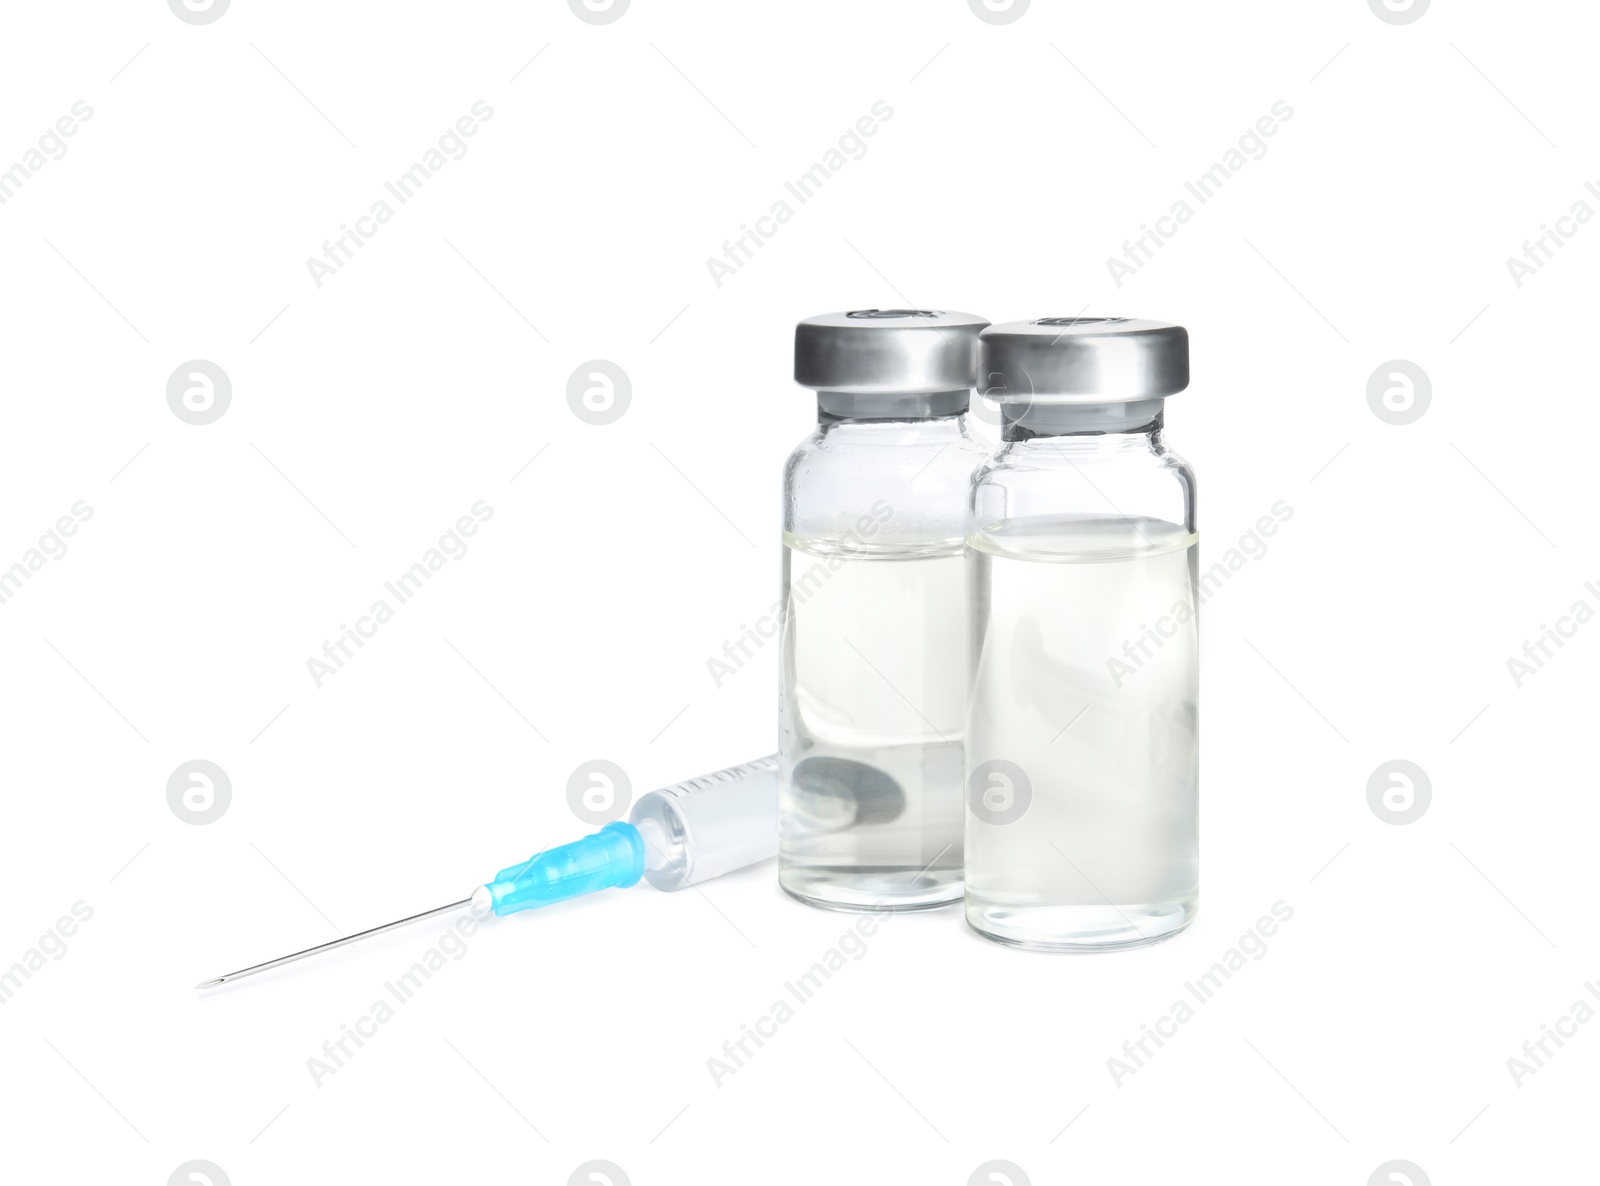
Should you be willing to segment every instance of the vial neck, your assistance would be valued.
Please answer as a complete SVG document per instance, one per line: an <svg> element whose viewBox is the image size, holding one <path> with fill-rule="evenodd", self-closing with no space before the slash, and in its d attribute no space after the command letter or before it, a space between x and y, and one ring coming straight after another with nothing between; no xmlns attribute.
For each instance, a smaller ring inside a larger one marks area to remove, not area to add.
<svg viewBox="0 0 1600 1186"><path fill-rule="evenodd" d="M1006 442L1020 442L1042 437L1058 439L1077 438L1107 444L1116 443L1131 446L1148 446L1158 442L1164 419L1164 400L1158 399L1099 404L1002 403L1000 407L1002 422L1002 439Z"/></svg>
<svg viewBox="0 0 1600 1186"><path fill-rule="evenodd" d="M964 390L928 393L864 394L819 390L817 394L818 422L823 426L846 421L861 421L954 420L967 411L970 401L970 391Z"/></svg>

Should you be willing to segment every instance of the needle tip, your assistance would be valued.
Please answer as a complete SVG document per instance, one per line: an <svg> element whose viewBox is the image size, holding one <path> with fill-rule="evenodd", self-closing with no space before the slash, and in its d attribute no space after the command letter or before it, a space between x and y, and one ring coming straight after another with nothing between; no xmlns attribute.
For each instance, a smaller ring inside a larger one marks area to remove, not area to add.
<svg viewBox="0 0 1600 1186"><path fill-rule="evenodd" d="M196 989L206 989L218 986L225 983L225 978L214 978L200 982L196 985Z"/></svg>

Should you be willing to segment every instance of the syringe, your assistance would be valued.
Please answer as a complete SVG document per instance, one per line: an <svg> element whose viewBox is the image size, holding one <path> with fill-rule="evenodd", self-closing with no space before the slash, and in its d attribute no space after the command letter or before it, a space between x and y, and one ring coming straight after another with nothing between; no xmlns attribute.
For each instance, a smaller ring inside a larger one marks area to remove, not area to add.
<svg viewBox="0 0 1600 1186"><path fill-rule="evenodd" d="M635 803L628 822L610 822L588 837L538 853L525 862L503 869L468 898L199 983L196 988L212 988L434 916L470 908L480 917L501 916L612 887L629 887L643 878L656 889L673 892L773 856L777 849L777 755L772 755L647 793Z"/></svg>

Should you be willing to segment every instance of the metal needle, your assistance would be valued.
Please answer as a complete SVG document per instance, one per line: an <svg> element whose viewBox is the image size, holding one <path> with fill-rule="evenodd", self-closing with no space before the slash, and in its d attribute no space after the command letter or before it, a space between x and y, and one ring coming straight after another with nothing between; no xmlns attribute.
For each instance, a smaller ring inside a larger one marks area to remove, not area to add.
<svg viewBox="0 0 1600 1186"><path fill-rule="evenodd" d="M365 938L398 928L440 914L460 910L472 904L469 898L404 918L294 953L201 982L196 985L197 990L211 988L257 973L281 966L320 953L351 944Z"/></svg>

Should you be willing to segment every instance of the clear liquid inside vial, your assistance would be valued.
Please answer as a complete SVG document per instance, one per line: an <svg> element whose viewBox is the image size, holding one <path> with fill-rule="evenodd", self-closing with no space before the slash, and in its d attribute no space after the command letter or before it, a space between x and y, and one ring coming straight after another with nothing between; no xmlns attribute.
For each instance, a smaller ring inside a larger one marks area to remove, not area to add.
<svg viewBox="0 0 1600 1186"><path fill-rule="evenodd" d="M846 547L786 534L783 565L784 619L782 665L779 878L785 891L810 904L837 909L917 909L945 905L961 898L963 811L962 728L965 708L967 615L964 543L958 539L913 545L878 543Z"/></svg>
<svg viewBox="0 0 1600 1186"><path fill-rule="evenodd" d="M977 931L1006 944L1053 950L1100 950L1150 943L1174 934L1191 922L1197 902L1197 536L1180 527L1150 519L1057 517L1004 521L972 536L968 562L976 624L974 689L967 727L968 767L981 791L991 779L995 794L966 815L966 918Z"/></svg>

